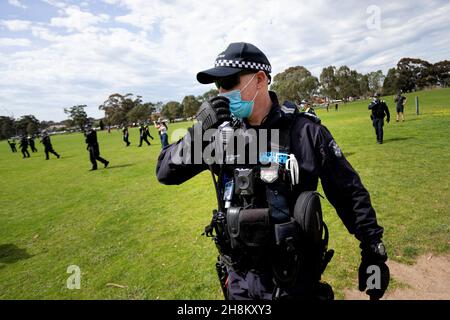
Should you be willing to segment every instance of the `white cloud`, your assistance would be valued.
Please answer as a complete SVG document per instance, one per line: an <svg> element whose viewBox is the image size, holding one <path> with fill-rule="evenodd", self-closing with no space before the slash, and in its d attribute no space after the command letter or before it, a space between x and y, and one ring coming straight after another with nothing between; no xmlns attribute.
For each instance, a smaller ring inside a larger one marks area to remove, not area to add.
<svg viewBox="0 0 450 320"><path fill-rule="evenodd" d="M27 47L31 45L31 41L29 39L21 38L0 38L0 48L3 47Z"/></svg>
<svg viewBox="0 0 450 320"><path fill-rule="evenodd" d="M18 0L8 0L8 3L14 6L24 9L28 8L24 5Z"/></svg>
<svg viewBox="0 0 450 320"><path fill-rule="evenodd" d="M66 28L70 31L78 30L79 31L83 31L87 28L99 24L97 23L106 22L109 20L109 16L105 14L95 15L89 12L85 11L81 11L77 6L71 6L63 9L63 17L58 17L52 18L49 25L56 27L62 27Z"/></svg>
<svg viewBox="0 0 450 320"><path fill-rule="evenodd" d="M5 26L8 30L13 31L24 31L29 29L31 24L31 22L30 21L22 20L2 20L1 22L0 20L0 25L1 25Z"/></svg>
<svg viewBox="0 0 450 320"><path fill-rule="evenodd" d="M102 116L97 107L113 92L142 94L146 101L181 100L184 95L202 93L210 88L197 84L195 76L198 71L211 67L217 54L231 42L244 41L253 43L265 52L272 64L274 75L292 65L304 65L318 77L324 66L345 64L363 73L380 69L385 72L404 56L420 57L435 62L449 57L450 19L450 5L444 1L414 2L394 2L385 0L377 3L381 10L381 30L367 30L367 5L360 1L330 2L321 0L295 1L262 0L257 2L232 0L224 2L198 0L186 1L102 0L112 9L102 13L90 11L94 2L86 2L82 9L57 0L41 0L57 8L58 16L29 24L21 20L4 20L0 23L9 31L30 31L30 38L19 40L12 35L3 40L6 51L0 50L0 99L7 108L35 114L42 119L64 119L62 108L76 104L88 104L90 116ZM12 44L22 46L14 51Z"/></svg>

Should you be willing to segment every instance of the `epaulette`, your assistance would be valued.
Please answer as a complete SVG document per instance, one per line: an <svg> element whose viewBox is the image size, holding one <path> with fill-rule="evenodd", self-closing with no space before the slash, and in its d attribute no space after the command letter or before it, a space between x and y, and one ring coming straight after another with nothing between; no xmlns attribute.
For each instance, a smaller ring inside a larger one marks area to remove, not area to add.
<svg viewBox="0 0 450 320"><path fill-rule="evenodd" d="M315 123L319 124L321 123L321 119L316 115L312 113L308 112L302 112L298 113L298 116L307 118L311 120Z"/></svg>
<svg viewBox="0 0 450 320"><path fill-rule="evenodd" d="M298 112L298 110L297 106L293 103L289 101L285 101L281 107L279 108L286 114L293 114L297 112Z"/></svg>

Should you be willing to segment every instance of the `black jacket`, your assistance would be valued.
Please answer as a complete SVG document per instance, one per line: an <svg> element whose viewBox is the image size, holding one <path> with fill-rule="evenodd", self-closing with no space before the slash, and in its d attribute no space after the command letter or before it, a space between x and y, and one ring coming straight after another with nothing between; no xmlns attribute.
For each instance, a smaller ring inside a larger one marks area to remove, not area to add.
<svg viewBox="0 0 450 320"><path fill-rule="evenodd" d="M307 190L316 190L320 178L326 197L334 207L343 222L350 233L355 235L357 239L364 243L377 242L382 236L383 228L378 225L375 211L372 207L369 194L363 185L359 176L346 159L327 128L321 124L319 119L313 115L305 114L297 115L292 123L290 138L290 150L298 160L300 168L300 184L294 189L292 197L294 201L301 192ZM170 185L182 183L209 168L204 164L181 164L173 159L179 157L178 151L185 142L184 138L163 149L159 157L156 171L158 180L164 184ZM281 115L282 111L275 93L270 92L273 105L269 113L261 125L255 129L265 129L281 127L284 125Z"/></svg>
<svg viewBox="0 0 450 320"><path fill-rule="evenodd" d="M50 138L48 135L44 135L46 136L43 136L42 140L42 144L47 148L52 148L52 146Z"/></svg>
<svg viewBox="0 0 450 320"><path fill-rule="evenodd" d="M86 135L86 139L85 141L88 145L89 146L98 146L98 144L97 135L95 130L89 130Z"/></svg>
<svg viewBox="0 0 450 320"><path fill-rule="evenodd" d="M385 115L387 118L388 123L390 120L390 115L389 110L385 101L381 100L376 100L374 101L373 101L369 104L368 109L372 111L372 118L375 119L384 119Z"/></svg>

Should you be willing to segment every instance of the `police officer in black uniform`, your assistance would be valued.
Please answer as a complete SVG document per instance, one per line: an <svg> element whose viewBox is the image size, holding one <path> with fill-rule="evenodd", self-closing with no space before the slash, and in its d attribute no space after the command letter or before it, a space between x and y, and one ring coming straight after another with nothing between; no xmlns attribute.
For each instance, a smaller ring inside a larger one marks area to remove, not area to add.
<svg viewBox="0 0 450 320"><path fill-rule="evenodd" d="M138 147L142 147L143 140L144 141L146 142L149 147L152 144L148 141L147 137L149 137L153 140L154 138L150 135L149 130L147 125L141 124L141 125L139 129L140 137L140 142Z"/></svg>
<svg viewBox="0 0 450 320"><path fill-rule="evenodd" d="M92 164L92 168L91 171L97 170L97 160L104 164L105 169L109 164L109 161L105 160L104 158L100 157L100 153L99 146L95 129L88 125L86 128L85 137L86 137L85 141L87 144L87 149L89 152L90 156L90 160Z"/></svg>
<svg viewBox="0 0 450 320"><path fill-rule="evenodd" d="M26 136L25 135L21 137L20 144L21 152L23 156L23 158L30 158L30 155L28 151L28 140Z"/></svg>
<svg viewBox="0 0 450 320"><path fill-rule="evenodd" d="M49 153L51 153L55 155L59 160L60 156L53 148L50 137L47 132L47 131L44 130L42 133L42 138L41 142L44 146L45 156L46 154L46 160L49 160Z"/></svg>
<svg viewBox="0 0 450 320"><path fill-rule="evenodd" d="M35 146L34 136L29 136L28 139L29 145L31 149L31 150L33 153L37 152L37 150Z"/></svg>
<svg viewBox="0 0 450 320"><path fill-rule="evenodd" d="M11 141L8 139L7 141L13 153L16 153L17 152L16 143L14 139Z"/></svg>
<svg viewBox="0 0 450 320"><path fill-rule="evenodd" d="M127 147L131 144L129 141L129 134L128 127L126 126L124 126L122 130L123 136L123 141L125 142Z"/></svg>
<svg viewBox="0 0 450 320"><path fill-rule="evenodd" d="M373 122L373 126L374 126L378 144L383 144L383 132L384 120L385 116L388 124L390 121L390 115L388 107L384 100L380 100L380 93L375 93L373 100L369 105L368 108L371 112L371 118Z"/></svg>
<svg viewBox="0 0 450 320"><path fill-rule="evenodd" d="M215 82L220 92L219 96L203 103L197 115L197 123L189 129L186 136L161 151L156 170L158 180L163 184L172 185L180 184L205 170L211 170L217 195L218 207L213 213L211 224L205 228L205 234L212 236L219 251L216 267L224 294L226 299L333 299L333 293L330 286L320 282L321 274L331 258L330 251L325 247L328 235L322 220L319 199L315 191L320 177L325 194L349 231L360 241L361 261L359 272L359 289L375 300L382 297L389 283L389 270L386 264L387 256L382 240L383 228L379 225L367 191L328 130L314 114L299 112L294 104L289 102L280 105L275 92L269 91L271 65L263 52L250 43L233 43L217 57L214 68L201 72L196 76L199 82L205 84ZM269 137L266 146L273 146L270 152L262 152L258 148L258 160L256 164L250 161L252 154L243 155L233 150L223 163L201 158L202 152L212 145L202 140L203 134L212 130L220 133L216 141L227 136L231 127L237 138L254 131L259 142L265 135ZM378 285L368 287L368 266L374 266L380 271ZM268 135L267 130L276 130ZM245 161L239 165L239 159Z"/></svg>

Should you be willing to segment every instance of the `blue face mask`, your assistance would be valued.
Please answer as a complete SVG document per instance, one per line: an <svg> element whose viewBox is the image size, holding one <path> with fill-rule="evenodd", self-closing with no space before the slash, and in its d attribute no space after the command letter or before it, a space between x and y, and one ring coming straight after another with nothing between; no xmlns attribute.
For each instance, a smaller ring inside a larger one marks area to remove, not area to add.
<svg viewBox="0 0 450 320"><path fill-rule="evenodd" d="M227 98L230 102L230 111L233 116L237 118L242 119L247 118L251 116L254 105L254 100L259 92L257 91L254 98L250 101L244 101L241 96L241 92L244 91L256 75L255 73L254 75L244 87L242 90L237 89L232 91L218 94Z"/></svg>

